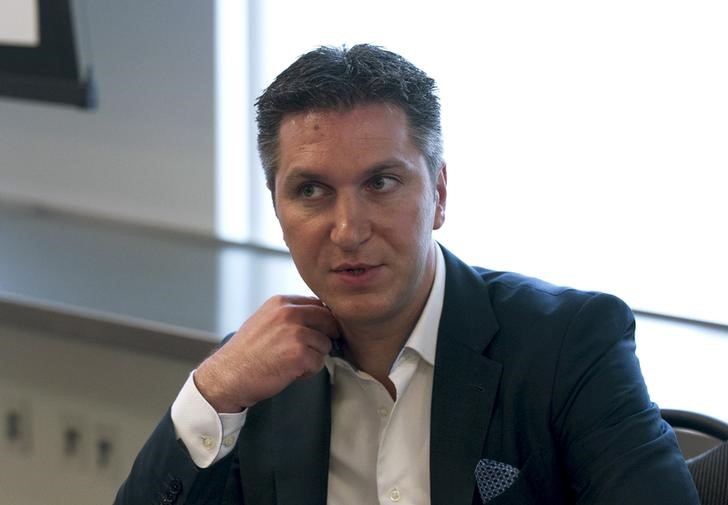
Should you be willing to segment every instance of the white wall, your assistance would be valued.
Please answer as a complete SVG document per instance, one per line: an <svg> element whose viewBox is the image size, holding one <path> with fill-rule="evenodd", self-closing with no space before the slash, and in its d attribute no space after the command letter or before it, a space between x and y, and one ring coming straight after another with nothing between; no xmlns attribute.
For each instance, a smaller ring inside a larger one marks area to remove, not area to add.
<svg viewBox="0 0 728 505"><path fill-rule="evenodd" d="M85 5L91 57L99 92L99 108L89 112L67 107L0 98L0 199L25 201L82 213L209 234L214 232L214 44L213 24L214 3L189 0L130 1L86 0Z"/></svg>
<svg viewBox="0 0 728 505"><path fill-rule="evenodd" d="M110 504L126 476L137 453L173 400L195 364L191 361L135 352L6 325L0 323L0 414L4 436L9 412L20 412L20 440L12 441L6 436L0 437L0 505L43 505L51 503L81 505ZM65 431L74 428L79 436L76 450L69 454L64 446ZM102 438L112 445L108 461L100 465L97 444Z"/></svg>

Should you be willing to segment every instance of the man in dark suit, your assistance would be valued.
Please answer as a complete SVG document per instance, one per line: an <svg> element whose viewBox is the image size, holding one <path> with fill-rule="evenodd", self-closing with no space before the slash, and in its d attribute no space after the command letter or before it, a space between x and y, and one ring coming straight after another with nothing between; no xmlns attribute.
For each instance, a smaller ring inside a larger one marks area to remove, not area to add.
<svg viewBox="0 0 728 505"><path fill-rule="evenodd" d="M555 287L523 276L468 267L432 239L432 230L443 226L447 192L435 82L403 58L379 48L363 45L345 49L321 48L302 56L276 79L257 102L260 152L278 218L295 264L316 297L280 296L268 300L243 326L193 372L172 407L140 453L116 500L119 505L148 503L343 504L392 503L450 505L477 503L548 504L698 504L696 493L672 433L650 401L634 353L634 320L628 308L615 297Z"/></svg>

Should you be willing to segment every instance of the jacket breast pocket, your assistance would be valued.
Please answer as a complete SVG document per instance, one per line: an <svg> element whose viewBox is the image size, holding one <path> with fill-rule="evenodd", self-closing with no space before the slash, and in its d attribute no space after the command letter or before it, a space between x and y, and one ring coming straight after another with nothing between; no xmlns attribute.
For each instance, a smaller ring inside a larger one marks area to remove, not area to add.
<svg viewBox="0 0 728 505"><path fill-rule="evenodd" d="M481 501L484 505L533 505L554 503L549 491L552 483L544 481L544 461L541 451L536 451L529 456L521 468L516 468L504 463L488 459L481 460L476 468L476 483Z"/></svg>

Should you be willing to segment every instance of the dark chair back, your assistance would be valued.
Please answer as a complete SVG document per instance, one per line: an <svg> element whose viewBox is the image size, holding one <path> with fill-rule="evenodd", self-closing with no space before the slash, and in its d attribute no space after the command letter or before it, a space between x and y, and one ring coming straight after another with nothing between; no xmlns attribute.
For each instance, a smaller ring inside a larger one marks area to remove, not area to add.
<svg viewBox="0 0 728 505"><path fill-rule="evenodd" d="M728 423L700 414L680 410L662 409L662 417L676 430L687 430L715 440L715 445L703 453L687 459L687 464L697 488L702 505L728 505Z"/></svg>

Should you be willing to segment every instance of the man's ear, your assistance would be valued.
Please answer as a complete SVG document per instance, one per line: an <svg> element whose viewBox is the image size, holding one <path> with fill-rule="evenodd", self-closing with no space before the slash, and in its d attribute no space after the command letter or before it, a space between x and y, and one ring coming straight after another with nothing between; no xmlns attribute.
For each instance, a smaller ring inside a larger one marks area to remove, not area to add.
<svg viewBox="0 0 728 505"><path fill-rule="evenodd" d="M437 230L444 225L447 194L447 173L446 164L443 163L437 175L435 182L435 212L433 224L433 230Z"/></svg>

